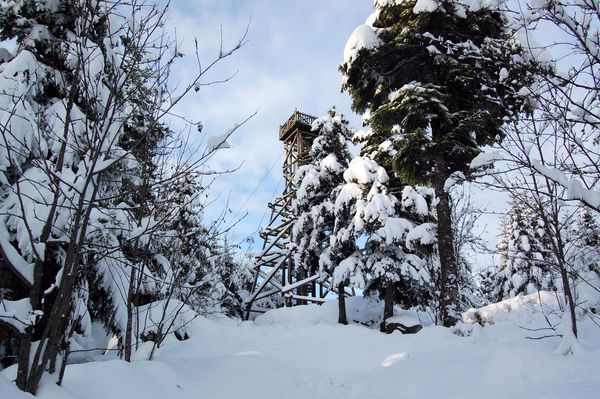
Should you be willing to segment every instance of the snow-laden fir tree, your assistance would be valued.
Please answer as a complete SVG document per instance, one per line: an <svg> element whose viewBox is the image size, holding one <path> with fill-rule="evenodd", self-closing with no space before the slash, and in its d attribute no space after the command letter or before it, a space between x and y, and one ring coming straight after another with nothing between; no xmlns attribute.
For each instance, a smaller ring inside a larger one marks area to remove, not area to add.
<svg viewBox="0 0 600 399"><path fill-rule="evenodd" d="M479 153L482 146L494 143L503 138L502 123L527 106L527 102L519 93L528 81L526 58L518 41L508 30L506 18L496 6L501 2L473 1L466 3L454 0L408 0L402 1L376 0L374 13L354 31L346 46L341 70L344 75L343 88L351 93L354 110L366 114L375 134L391 139L396 151L393 168L406 183L433 186L437 200L438 253L441 266L441 318L444 325L453 325L458 318L459 296L459 270L453 243L449 194L445 188L446 180L456 171L468 176L470 161ZM398 137L392 139L393 130L399 131Z"/></svg>
<svg viewBox="0 0 600 399"><path fill-rule="evenodd" d="M166 134L156 122L169 106L171 98L164 89L166 70L160 68L179 55L167 53L166 48L147 47L165 15L162 11L133 2L123 3L98 0L17 0L0 3L0 40L14 39L16 44L13 51L6 50L0 65L0 189L2 193L0 225L0 246L4 263L0 282L16 281L14 289L2 290L2 315L11 314L10 318L0 317L0 325L18 336L20 349L16 382L20 388L34 393L44 371L55 371L58 353L68 347L72 334L89 335L93 319L97 318L123 338L121 345L130 349L133 330L133 314L137 311L133 296L146 293L134 290L133 286L153 285L147 292L159 291L157 286L170 271L168 261L157 265L153 239L160 223L150 209L151 173L154 147Z"/></svg>
<svg viewBox="0 0 600 399"><path fill-rule="evenodd" d="M68 340L67 333L76 323L83 332L90 326L86 303L88 283L82 279L81 263L89 261L96 249L119 243L116 237L123 228L120 209L101 209L99 197L107 191L105 178L116 168L129 169L136 161L117 145L127 119L127 100L120 90L125 87L127 72L121 68L127 56L118 33L123 22L117 17L110 21L108 8L101 2L61 1L27 1L3 2L0 8L1 39L16 39L15 54L0 67L2 140L1 147L3 193L1 229L3 254L13 273L20 275L28 288L26 295L8 300L27 303L30 315L20 315L16 318L26 317L21 324L12 325L19 331L21 352L31 362L20 360L17 381L19 387L34 393L46 366L53 372L60 343ZM37 347L31 341L40 341ZM113 273L121 273L118 267Z"/></svg>
<svg viewBox="0 0 600 399"><path fill-rule="evenodd" d="M430 280L425 261L421 256L435 241L434 224L424 221L430 217L430 210L424 192L406 185L397 195L392 194L390 187L399 188L398 184L392 185L388 172L373 157L383 162L391 159L391 147L383 143L376 145L377 139L369 130L356 133L355 139L363 145L361 153L365 155L354 158L344 173L345 182L336 200L336 227L331 242L330 253L344 255L338 256L334 272L334 281L364 285L365 275L368 279L366 292L371 294L375 293L384 299L384 320L393 315L393 303L397 302L407 306L424 305L427 290L423 288ZM365 242L363 249L357 250L359 238Z"/></svg>
<svg viewBox="0 0 600 399"><path fill-rule="evenodd" d="M334 206L337 194L343 182L343 173L346 169L351 157L349 145L352 134L352 130L343 115L334 108L330 108L327 115L315 120L312 125L312 131L317 133L309 153L311 161L308 165L301 166L296 173L295 178L296 194L292 204L293 213L297 217L292 229L292 235L294 263L299 276L306 276L319 273L321 282L331 277L333 272L330 263L319 263L320 256L329 245L329 241L334 229L335 221L335 211Z"/></svg>
<svg viewBox="0 0 600 399"><path fill-rule="evenodd" d="M427 200L432 198L430 190L423 188L416 189L411 186L404 187L399 198L389 192L385 184L377 187L380 192L368 194L364 212L365 231L367 239L365 247L365 262L369 277L366 293L371 294L375 293L384 300L384 321L393 315L393 307L395 303L404 308L425 307L430 303L432 278L435 274L433 261L433 249L437 239L434 224L431 217L430 205Z"/></svg>
<svg viewBox="0 0 600 399"><path fill-rule="evenodd" d="M552 264L552 251L543 224L532 210L532 201L527 202L528 196L521 197L512 197L507 215L501 223L500 228L500 235L498 243L498 251L500 258L499 264L493 275L494 282L491 287L492 291L487 294L491 302L496 302L519 295L529 294L542 290L556 290L555 280L557 276Z"/></svg>
<svg viewBox="0 0 600 399"><path fill-rule="evenodd" d="M362 198L366 185L380 184L385 178L385 171L374 163L372 168L367 170L364 177L356 181L348 171L356 164L361 162L362 158L354 158L350 163L348 169L343 173L344 181L336 195L334 207L335 222L333 232L329 241L329 245L320 256L319 263L322 269L333 271L332 285L337 288L339 305L338 322L342 324L348 324L345 303L345 288L349 286L353 288L365 288L365 268L362 254L358 245L358 241L364 229L364 225L360 213L364 205Z"/></svg>
<svg viewBox="0 0 600 399"><path fill-rule="evenodd" d="M221 238L216 226L208 226L203 223L204 206L203 201L206 197L207 188L201 184L201 175L196 172L183 174L175 173L176 178L167 184L159 197L160 209L159 216L168 222L159 231L156 238L158 249L155 251L168 260L169 268L173 274L168 282L172 285L173 297L188 305L198 313L204 315L218 313L241 317L242 299L240 295L245 281L243 270L234 260L233 249L226 238Z"/></svg>
<svg viewBox="0 0 600 399"><path fill-rule="evenodd" d="M565 241L565 257L572 273L574 299L577 304L579 310L588 311L592 312L596 314L600 314L600 226L597 220L597 213L587 207L582 207L578 212L577 219L574 225L574 229L569 229Z"/></svg>
<svg viewBox="0 0 600 399"><path fill-rule="evenodd" d="M495 274L497 270L494 266L489 266L481 271L477 276L478 287L477 294L481 301L484 305L492 302L494 298L494 294L496 283Z"/></svg>

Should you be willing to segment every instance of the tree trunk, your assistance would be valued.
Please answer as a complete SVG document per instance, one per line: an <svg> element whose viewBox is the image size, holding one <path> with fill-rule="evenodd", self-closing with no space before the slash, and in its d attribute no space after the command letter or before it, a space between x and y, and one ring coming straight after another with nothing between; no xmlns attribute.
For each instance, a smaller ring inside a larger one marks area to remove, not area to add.
<svg viewBox="0 0 600 399"><path fill-rule="evenodd" d="M395 288L394 284L389 284L391 285L386 286L384 294L384 311L383 315L384 321L389 318L393 316L393 312L394 298Z"/></svg>
<svg viewBox="0 0 600 399"><path fill-rule="evenodd" d="M307 274L305 269L301 267L299 267L296 271L296 281L300 281L304 279L304 277L305 279ZM299 296L307 296L307 287L306 285L302 285L297 288L297 292ZM296 302L297 305L303 305L307 304L307 301L302 299L297 299Z"/></svg>
<svg viewBox="0 0 600 399"><path fill-rule="evenodd" d="M338 323L346 325L348 324L347 319L345 299L345 284L341 282L338 286L338 309L339 307Z"/></svg>
<svg viewBox="0 0 600 399"><path fill-rule="evenodd" d="M62 280L56 300L49 317L49 321L36 351L27 384L27 392L35 395L43 374L50 363L54 364L59 348L64 329L67 324L68 313L71 302L71 298L76 279L75 265L73 263L76 261L69 259L75 255L71 251L67 253L65 269L67 270Z"/></svg>
<svg viewBox="0 0 600 399"><path fill-rule="evenodd" d="M567 300L570 316L571 321L572 331L576 339L578 337L576 316L575 305L573 298L572 292L570 287L568 275L565 267L563 263L559 262L560 273L563 286L564 294Z"/></svg>
<svg viewBox="0 0 600 399"><path fill-rule="evenodd" d="M557 245L553 245L553 249L555 249L562 283L565 297L567 299L571 322L572 331L576 339L578 336L575 304L570 285L569 278L565 263L565 257L563 249L564 247L559 231L555 236L557 240ZM558 218L554 218L555 225L560 226Z"/></svg>
<svg viewBox="0 0 600 399"><path fill-rule="evenodd" d="M72 226L72 235L67 248L63 269L64 273L58 288L57 295L48 318L48 322L45 328L34 355L28 378L26 391L35 395L44 372L48 364L52 364L53 369L58 354L60 343L67 325L67 319L72 300L73 291L78 278L81 265L81 256L91 212L94 207L84 205L94 203L98 188L93 176L89 174L81 192L86 193L90 185L92 189L90 196L81 195L76 209L76 216ZM93 169L98 158L91 163Z"/></svg>
<svg viewBox="0 0 600 399"><path fill-rule="evenodd" d="M19 335L19 347L17 372L16 383L17 387L23 391L25 391L27 387L28 380L29 374L29 363L31 348L31 343L32 331L27 331L24 333ZM33 327L28 327L29 330L33 329Z"/></svg>
<svg viewBox="0 0 600 399"><path fill-rule="evenodd" d="M134 306L132 302L134 288L135 274L135 267L131 267L130 278L128 289L127 302L127 317L126 328L124 334L124 361L131 362L132 347L132 343L133 325L132 321L133 315L133 311L132 307Z"/></svg>
<svg viewBox="0 0 600 399"><path fill-rule="evenodd" d="M438 249L440 261L440 315L442 324L447 327L455 325L458 320L459 302L459 291L458 280L459 270L454 251L450 201L449 195L444 188L445 182L449 174L443 153L438 153L435 164L436 174L433 184L438 202L436 207L437 215Z"/></svg>

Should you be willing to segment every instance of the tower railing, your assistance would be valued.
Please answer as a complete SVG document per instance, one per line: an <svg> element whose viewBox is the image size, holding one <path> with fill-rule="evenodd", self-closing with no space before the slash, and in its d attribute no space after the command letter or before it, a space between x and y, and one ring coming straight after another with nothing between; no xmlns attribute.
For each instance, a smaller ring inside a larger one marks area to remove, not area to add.
<svg viewBox="0 0 600 399"><path fill-rule="evenodd" d="M285 141L286 137L293 129L297 124L307 125L309 128L317 118L309 114L303 113L297 110L296 109L283 125L280 125L280 129L279 136L280 140Z"/></svg>

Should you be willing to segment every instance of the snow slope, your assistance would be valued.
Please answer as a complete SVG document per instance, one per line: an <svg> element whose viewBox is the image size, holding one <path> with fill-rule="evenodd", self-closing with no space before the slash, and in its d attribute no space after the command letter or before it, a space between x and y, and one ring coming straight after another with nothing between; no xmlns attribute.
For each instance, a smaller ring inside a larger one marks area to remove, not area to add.
<svg viewBox="0 0 600 399"><path fill-rule="evenodd" d="M44 381L38 396L45 399L168 398L387 398L545 398L597 398L600 391L600 327L584 320L580 326L580 347L567 357L556 353L561 338L525 339L548 334L545 330L535 331L525 330L547 327L544 315L553 323L559 321L556 300L550 293L516 298L465 313L465 320L482 322L486 325L462 323L454 331L427 323L427 316L399 311L398 315L407 318L420 316L426 327L416 335L384 334L359 324L344 326L336 325L336 302L330 302L320 307L313 305L272 311L251 322L197 319L191 329L191 338L185 342L170 341L158 352L157 360L126 363L119 360L100 361L68 366L62 388L56 386L50 378ZM349 300L349 319L357 319L365 323L378 316L382 305L355 298ZM29 397L17 391L8 381L15 369L8 369L0 379L0 397L14 399Z"/></svg>

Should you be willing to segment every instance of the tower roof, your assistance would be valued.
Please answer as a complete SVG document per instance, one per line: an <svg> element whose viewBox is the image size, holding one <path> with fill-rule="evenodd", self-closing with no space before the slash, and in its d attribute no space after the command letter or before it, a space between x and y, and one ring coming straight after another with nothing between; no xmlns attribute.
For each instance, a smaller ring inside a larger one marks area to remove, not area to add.
<svg viewBox="0 0 600 399"><path fill-rule="evenodd" d="M280 126L280 132L279 137L281 141L286 141L291 134L295 129L299 129L306 132L310 132L312 123L317 119L316 117L299 111L296 109L284 124Z"/></svg>

